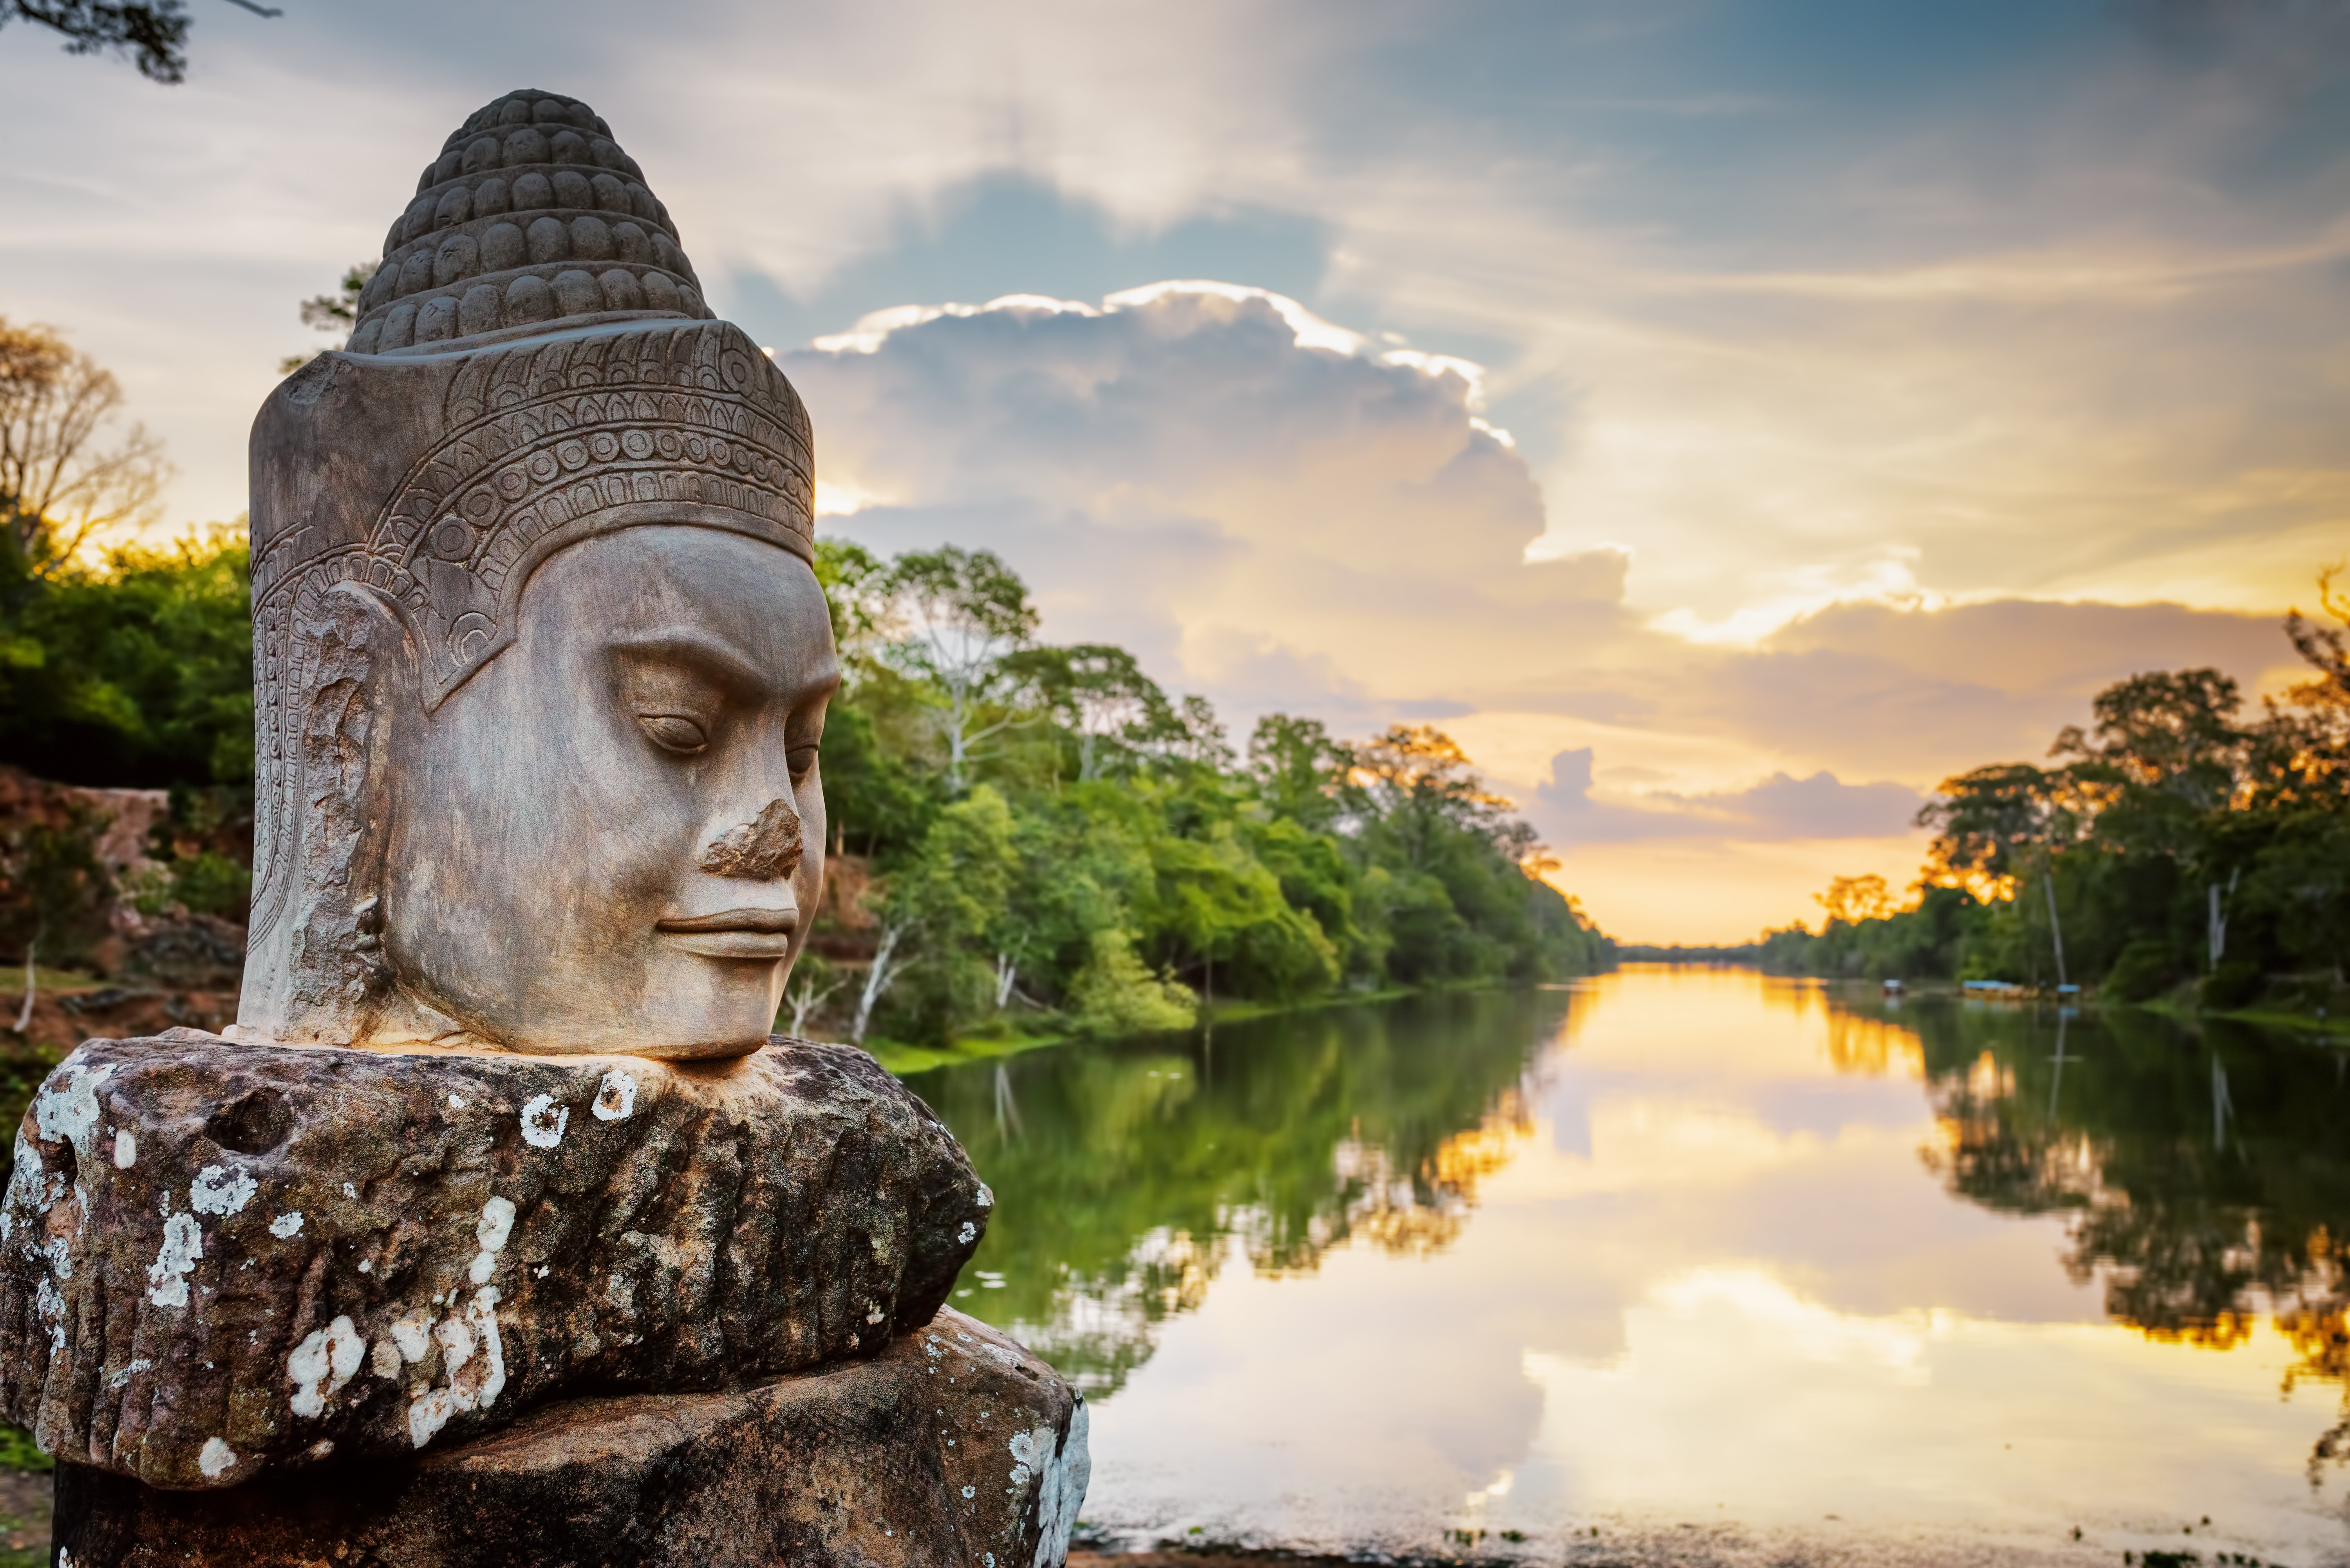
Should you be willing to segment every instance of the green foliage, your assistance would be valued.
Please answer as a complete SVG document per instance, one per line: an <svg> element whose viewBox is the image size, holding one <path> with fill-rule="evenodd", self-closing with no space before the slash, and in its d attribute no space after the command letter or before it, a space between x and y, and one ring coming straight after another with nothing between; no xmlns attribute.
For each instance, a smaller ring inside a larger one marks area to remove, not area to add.
<svg viewBox="0 0 2350 1568"><path fill-rule="evenodd" d="M129 787L251 784L254 763L248 549L242 531L221 530L205 539L191 538L168 550L117 550L99 569L68 569L36 584L6 557L0 561L0 760L61 782Z"/></svg>
<svg viewBox="0 0 2350 1568"><path fill-rule="evenodd" d="M242 923L244 919L251 900L252 875L249 867L228 857L209 849L172 863L169 900L182 905L192 913L218 915Z"/></svg>
<svg viewBox="0 0 2350 1568"><path fill-rule="evenodd" d="M57 822L30 816L12 826L0 842L0 949L22 955L29 950L54 968L84 961L107 929L107 906L112 895L112 880L95 846L106 820L81 805L70 804Z"/></svg>
<svg viewBox="0 0 2350 1568"><path fill-rule="evenodd" d="M2110 1000L2128 1003L2148 1001L2166 990L2178 974L2168 943L2141 937L2126 946L2105 978L2103 991Z"/></svg>
<svg viewBox="0 0 2350 1568"><path fill-rule="evenodd" d="M2222 961L2202 981L2198 992L2203 1006L2218 1011L2232 1011L2245 1007L2254 1000L2262 986L2263 972L2260 964L2249 959L2230 959Z"/></svg>
<svg viewBox="0 0 2350 1568"><path fill-rule="evenodd" d="M14 1426L0 1425L0 1468L32 1473L45 1473L54 1469L55 1459L40 1450L28 1431Z"/></svg>
<svg viewBox="0 0 2350 1568"><path fill-rule="evenodd" d="M1052 1018L1084 1032L1169 1027L1192 999L1292 1002L1331 991L1548 980L1605 968L1613 947L1540 873L1554 866L1451 740L1432 729L1399 726L1360 745L1335 741L1318 722L1275 714L1261 722L1240 764L1213 709L1198 696L1169 697L1118 647L1037 645L1025 586L996 557L951 549L880 561L854 546L828 543L818 554L848 677L831 711L824 765L838 846L864 857L874 877L859 942L874 954L848 1033L923 1044Z"/></svg>
<svg viewBox="0 0 2350 1568"><path fill-rule="evenodd" d="M1197 1019L1198 998L1186 985L1151 973L1133 952L1131 937L1122 930L1110 927L1092 933L1089 958L1070 983L1068 1001L1072 1021L1083 1033L1125 1035L1188 1029Z"/></svg>

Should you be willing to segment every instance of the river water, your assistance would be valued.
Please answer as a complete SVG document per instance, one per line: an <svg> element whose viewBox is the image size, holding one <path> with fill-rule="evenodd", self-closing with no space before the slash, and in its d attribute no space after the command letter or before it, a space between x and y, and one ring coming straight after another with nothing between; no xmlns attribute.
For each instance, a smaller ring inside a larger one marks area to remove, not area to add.
<svg viewBox="0 0 2350 1568"><path fill-rule="evenodd" d="M2350 1268L2350 1094L2343 1049L2291 1037L2001 1003L1907 1001L1727 970L1636 968L1563 989L1446 996L1275 1018L1191 1037L1058 1048L915 1076L998 1194L996 1218L955 1304L1014 1332L1081 1385L1093 1403L1089 1535L1112 1545L1172 1541L1554 1563L2085 1562L2350 1562L2344 1467Z"/></svg>

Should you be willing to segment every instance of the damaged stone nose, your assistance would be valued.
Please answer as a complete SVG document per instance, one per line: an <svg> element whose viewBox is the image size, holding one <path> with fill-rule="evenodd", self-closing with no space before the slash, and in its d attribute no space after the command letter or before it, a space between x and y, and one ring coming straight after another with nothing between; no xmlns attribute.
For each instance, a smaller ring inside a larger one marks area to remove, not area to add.
<svg viewBox="0 0 2350 1568"><path fill-rule="evenodd" d="M775 880L791 877L799 867L803 851L801 817L788 798L772 800L754 820L735 826L716 838L703 853L699 863L702 869L723 877L750 880Z"/></svg>

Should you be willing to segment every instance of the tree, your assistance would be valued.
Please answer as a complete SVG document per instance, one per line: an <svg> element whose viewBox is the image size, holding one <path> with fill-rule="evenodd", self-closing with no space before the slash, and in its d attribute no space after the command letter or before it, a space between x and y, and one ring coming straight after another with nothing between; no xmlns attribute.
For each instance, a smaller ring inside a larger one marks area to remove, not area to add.
<svg viewBox="0 0 2350 1568"><path fill-rule="evenodd" d="M1171 729L1174 714L1161 689L1144 673L1131 653L1112 644L1081 644L1062 648L1036 648L1014 656L1045 702L1078 736L1080 781L1099 777L1109 747L1133 747Z"/></svg>
<svg viewBox="0 0 2350 1568"><path fill-rule="evenodd" d="M11 556L12 575L36 584L56 575L87 545L109 529L150 519L169 468L161 457L161 443L136 424L116 443L104 439L124 400L118 380L88 355L76 352L55 330L37 325L19 327L0 317L0 514L5 517L5 546Z"/></svg>
<svg viewBox="0 0 2350 1568"><path fill-rule="evenodd" d="M2251 783L2260 803L2286 808L2314 805L2339 810L2350 805L2350 598L2334 590L2339 566L2321 571L2317 580L2321 607L2339 624L2328 627L2293 608L2283 621L2287 638L2314 674L2281 695L2263 699L2264 718L2251 732Z"/></svg>
<svg viewBox="0 0 2350 1568"><path fill-rule="evenodd" d="M912 862L892 873L879 901L881 928L877 950L856 1009L850 1039L861 1044L882 997L919 964L930 971L932 1006L923 1010L941 1036L954 1014L955 989L971 984L973 971L989 972L976 952L1003 919L1017 865L1011 811L1001 794L984 784L937 815Z"/></svg>
<svg viewBox="0 0 2350 1568"><path fill-rule="evenodd" d="M1260 719L1247 743L1249 771L1270 808L1276 814L1317 828L1327 826L1337 815L1339 795L1354 762L1353 750L1333 740L1321 721L1274 712Z"/></svg>
<svg viewBox="0 0 2350 1568"><path fill-rule="evenodd" d="M885 657L902 670L933 685L942 705L949 792L961 794L975 749L983 742L1033 718L1021 704L1026 694L1024 672L1007 665L1008 656L1026 646L1039 621L1021 579L993 553L949 545L933 552L908 553L890 564L883 586L902 636L889 645Z"/></svg>
<svg viewBox="0 0 2350 1568"><path fill-rule="evenodd" d="M1490 791L1465 752L1451 737L1430 726L1398 725L1352 752L1347 784L1367 815L1399 847L1404 864L1415 870L1427 868L1446 832L1466 832L1491 841L1512 802Z"/></svg>
<svg viewBox="0 0 2350 1568"><path fill-rule="evenodd" d="M1929 849L1929 878L1950 885L2006 887L2055 847L2074 840L2082 828L2082 812L2063 775L2028 763L2001 763L1981 767L1941 782L1936 797L1918 810L1917 823L1936 832Z"/></svg>
<svg viewBox="0 0 2350 1568"><path fill-rule="evenodd" d="M2230 805L2243 774L2247 738L2233 720L2241 700L2236 681L2215 670L2198 669L2136 675L2105 689L2093 701L2094 730L2085 735L2079 726L2065 726L2051 748L2050 756L2079 758L2085 778L2158 794L2198 814Z"/></svg>
<svg viewBox="0 0 2350 1568"><path fill-rule="evenodd" d="M141 75L158 83L175 84L184 79L186 38L190 22L181 0L133 0L127 4L109 4L103 0L8 0L0 6L0 27L11 20L21 20L47 27L66 37L65 52L79 56L108 50L132 58Z"/></svg>
<svg viewBox="0 0 2350 1568"><path fill-rule="evenodd" d="M1882 876L1873 874L1857 877L1834 877L1825 891L1814 897L1823 906L1830 921L1855 925L1864 920L1884 919L1895 911L1896 903Z"/></svg>
<svg viewBox="0 0 2350 1568"><path fill-rule="evenodd" d="M184 80L186 39L191 22L182 0L0 0L0 27L16 19L46 26L66 37L65 52L78 56L109 51L132 59L142 76L161 84L176 84ZM280 8L262 5L255 0L229 0L242 9L266 19L283 15Z"/></svg>

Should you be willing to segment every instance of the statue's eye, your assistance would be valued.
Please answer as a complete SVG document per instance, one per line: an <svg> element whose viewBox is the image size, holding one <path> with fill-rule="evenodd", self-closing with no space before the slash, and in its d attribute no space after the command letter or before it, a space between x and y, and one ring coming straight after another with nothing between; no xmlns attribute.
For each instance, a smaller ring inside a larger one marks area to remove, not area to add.
<svg viewBox="0 0 2350 1568"><path fill-rule="evenodd" d="M794 747L788 753L788 764L792 777L795 780L804 778L817 761L818 748L813 745Z"/></svg>
<svg viewBox="0 0 2350 1568"><path fill-rule="evenodd" d="M679 714L650 712L638 714L639 723L655 743L667 750L681 753L692 753L701 752L707 745L707 735L702 725L693 719Z"/></svg>

